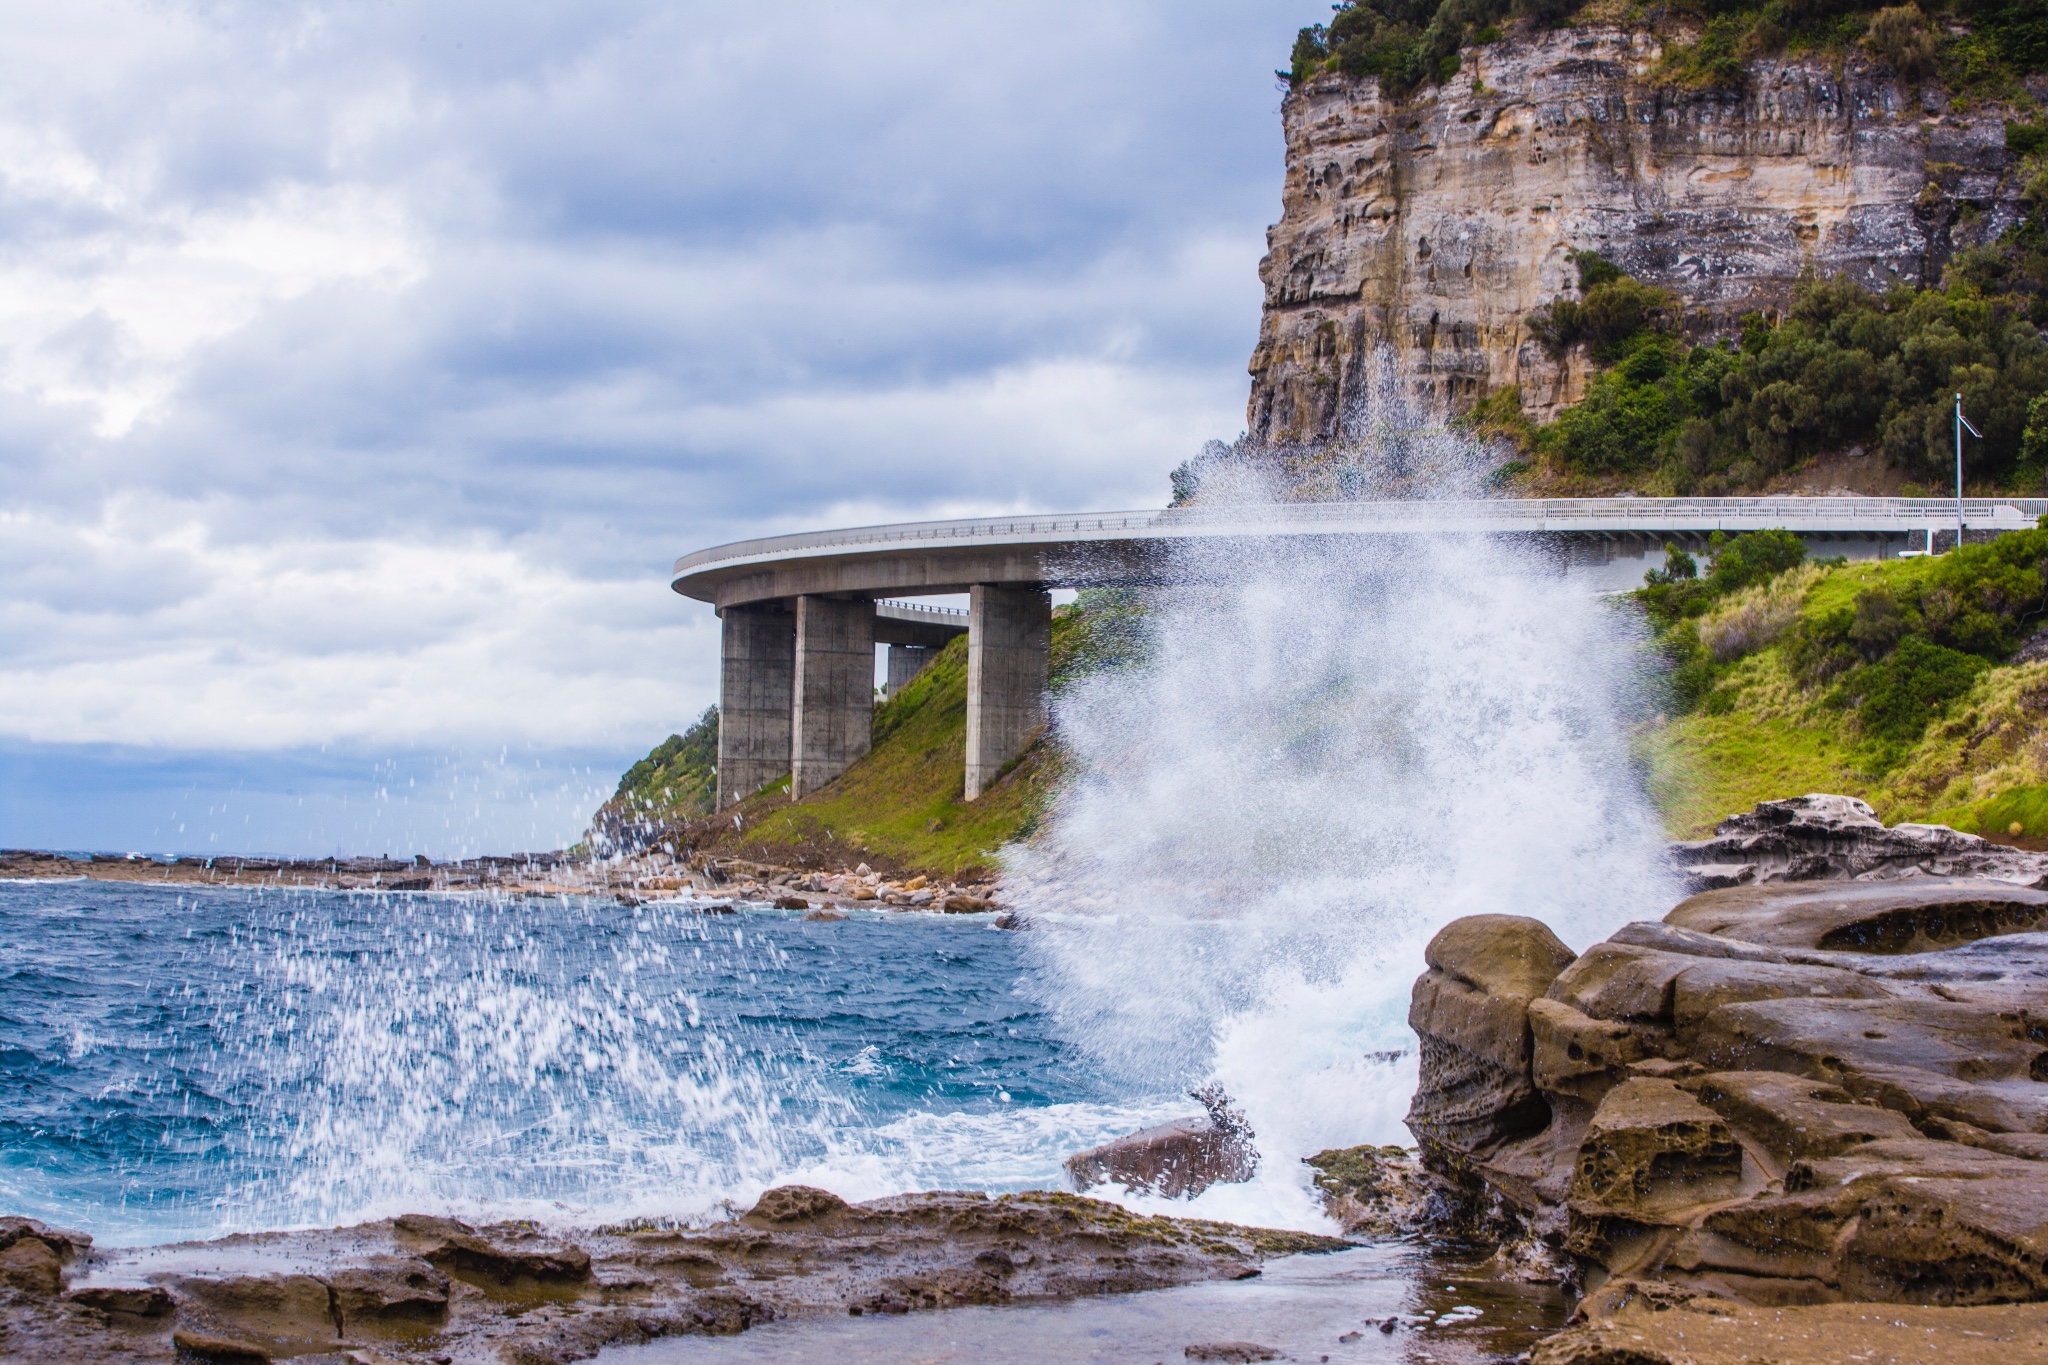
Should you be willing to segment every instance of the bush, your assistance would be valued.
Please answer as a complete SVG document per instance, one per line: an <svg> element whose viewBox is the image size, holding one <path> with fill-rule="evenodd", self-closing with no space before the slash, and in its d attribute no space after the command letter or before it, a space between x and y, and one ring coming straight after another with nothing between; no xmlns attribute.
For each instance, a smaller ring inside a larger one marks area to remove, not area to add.
<svg viewBox="0 0 2048 1365"><path fill-rule="evenodd" d="M1660 74L1674 84L1737 89L1745 83L1748 62L1790 46L1838 51L1860 38L1869 50L1913 81L1942 76L1952 85L1983 88L1995 98L2010 98L2019 75L2048 68L2048 15L2035 0L1950 0L1950 7L1966 19L1972 31L1946 43L1915 5L1886 6L1875 0L1675 0L1670 8L1703 24L1698 42L1667 48ZM1329 22L1299 29L1286 70L1279 73L1291 86L1329 69L1378 78L1387 97L1399 99L1425 83L1442 83L1459 69L1461 47L1499 40L1502 24L1514 21L1538 27L1562 26L1586 7L1587 0L1341 0Z"/></svg>
<svg viewBox="0 0 2048 1365"><path fill-rule="evenodd" d="M1908 81L1922 81L1934 75L1940 58L1940 42L1916 4L1880 8L1871 19L1863 42L1872 54L1891 66Z"/></svg>
<svg viewBox="0 0 2048 1365"><path fill-rule="evenodd" d="M1883 767L1892 765L1921 737L1929 723L1945 712L1949 704L1969 692L1979 673L1992 666L1985 658L1940 646L1920 637L1909 637L1881 662L1857 666L1836 685L1834 703L1854 710L1860 731Z"/></svg>

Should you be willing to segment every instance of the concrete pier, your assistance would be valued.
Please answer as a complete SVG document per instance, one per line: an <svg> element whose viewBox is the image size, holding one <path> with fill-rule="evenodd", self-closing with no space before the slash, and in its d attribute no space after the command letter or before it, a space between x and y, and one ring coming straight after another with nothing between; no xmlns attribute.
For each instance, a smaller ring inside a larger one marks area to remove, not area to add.
<svg viewBox="0 0 2048 1365"><path fill-rule="evenodd" d="M796 610L794 703L791 719L793 795L799 798L827 784L871 748L876 606L872 600L843 600L807 595L798 597Z"/></svg>
<svg viewBox="0 0 2048 1365"><path fill-rule="evenodd" d="M889 644L886 680L884 691L886 697L893 697L929 665L938 652L935 648L911 645Z"/></svg>
<svg viewBox="0 0 2048 1365"><path fill-rule="evenodd" d="M978 584L971 588L969 619L969 673L967 715L965 799L974 801L996 780L1004 763L1017 756L1047 721L1051 627L1050 595L1043 587Z"/></svg>
<svg viewBox="0 0 2048 1365"><path fill-rule="evenodd" d="M796 617L773 605L765 607L726 607L722 614L722 658L717 786L717 805L723 809L790 771Z"/></svg>

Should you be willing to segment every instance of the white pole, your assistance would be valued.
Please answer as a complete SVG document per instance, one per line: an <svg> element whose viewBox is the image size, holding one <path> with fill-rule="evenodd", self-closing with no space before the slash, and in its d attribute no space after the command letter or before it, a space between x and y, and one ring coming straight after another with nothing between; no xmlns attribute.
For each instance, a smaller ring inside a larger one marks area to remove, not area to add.
<svg viewBox="0 0 2048 1365"><path fill-rule="evenodd" d="M1955 393L1955 432L1957 507L1957 550L1963 545L1963 486L1962 463L1962 417L1960 405L1960 392Z"/></svg>

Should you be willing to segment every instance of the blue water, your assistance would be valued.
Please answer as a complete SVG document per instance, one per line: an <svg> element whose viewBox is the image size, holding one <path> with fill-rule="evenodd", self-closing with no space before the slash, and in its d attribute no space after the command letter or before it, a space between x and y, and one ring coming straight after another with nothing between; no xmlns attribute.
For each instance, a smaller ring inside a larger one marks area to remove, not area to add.
<svg viewBox="0 0 2048 1365"><path fill-rule="evenodd" d="M28 1213L118 1242L150 1242L265 1227L338 1224L412 1209L569 1220L699 1216L784 1179L811 1179L855 1198L926 1187L1025 1188L1056 1184L1064 1155L1185 1106L1167 1097L1118 1094L1019 992L1030 965L1023 936L992 930L984 919L882 914L823 924L763 908L711 916L674 902L629 908L608 900L175 888L67 881L0 884L0 1213Z"/></svg>

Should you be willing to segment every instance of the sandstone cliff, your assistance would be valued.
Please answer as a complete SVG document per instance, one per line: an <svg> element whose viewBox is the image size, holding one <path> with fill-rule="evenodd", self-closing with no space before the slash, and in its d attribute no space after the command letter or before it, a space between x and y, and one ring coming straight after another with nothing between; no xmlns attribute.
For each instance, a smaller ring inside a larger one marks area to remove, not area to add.
<svg viewBox="0 0 2048 1365"><path fill-rule="evenodd" d="M1897 281L1933 284L1956 249L1995 238L2018 219L2019 180L2003 139L2006 111L1983 106L1959 112L1935 88L1917 91L1863 56L1770 58L1753 64L1743 92L1673 89L1653 79L1661 40L1645 33L1583 27L1523 35L1468 50L1457 78L1399 101L1382 99L1377 79L1325 74L1301 83L1283 101L1286 171L1282 220L1270 230L1262 333L1252 358L1248 432L1260 444L1310 440L1333 434L1378 344L1392 347L1410 381L1459 407L1503 385L1521 385L1525 410L1544 420L1584 390L1584 358L1553 362L1531 338L1524 319L1575 282L1569 251L1596 249L1638 278L1676 291L1695 336L1731 331L1742 312L1782 308L1802 270L1848 275L1876 289Z"/></svg>

